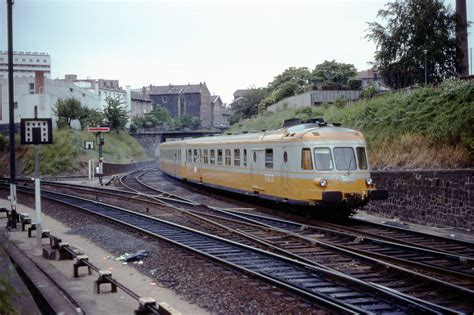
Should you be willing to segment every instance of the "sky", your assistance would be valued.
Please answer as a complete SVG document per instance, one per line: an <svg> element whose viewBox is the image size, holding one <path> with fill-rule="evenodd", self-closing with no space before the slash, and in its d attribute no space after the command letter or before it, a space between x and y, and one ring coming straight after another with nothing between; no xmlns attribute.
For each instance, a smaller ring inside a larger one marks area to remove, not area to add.
<svg viewBox="0 0 474 315"><path fill-rule="evenodd" d="M212 94L220 95L225 103L231 102L234 90L264 86L285 69L292 66L313 68L326 60L354 64L359 71L369 68L375 51L375 45L364 38L367 33L367 22L376 21L377 12L389 1L383 0L177 0L172 1L118 0L15 0L13 13L14 51L46 52L51 55L52 78L64 78L64 74L76 74L83 79L118 79L123 88L128 85L134 88L151 85L183 84L205 82ZM7 50L6 23L6 0L0 1L0 50ZM474 0L467 0L468 20L474 20ZM473 47L474 35L471 27L469 38L469 47ZM455 0L443 0L454 8Z"/></svg>

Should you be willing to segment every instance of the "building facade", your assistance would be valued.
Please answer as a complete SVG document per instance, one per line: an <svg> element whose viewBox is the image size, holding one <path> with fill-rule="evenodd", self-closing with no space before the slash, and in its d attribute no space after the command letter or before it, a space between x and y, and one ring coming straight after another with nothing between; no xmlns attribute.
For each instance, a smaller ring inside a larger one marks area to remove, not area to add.
<svg viewBox="0 0 474 315"><path fill-rule="evenodd" d="M147 114L151 112L153 109L153 105L151 100L146 93L146 89L143 89L142 92L130 91L131 109L131 117L142 117Z"/></svg>
<svg viewBox="0 0 474 315"><path fill-rule="evenodd" d="M35 77L35 73L39 71L43 72L45 78L51 78L51 59L49 54L41 52L19 52L13 51L13 62L14 78ZM8 78L8 51L0 51L0 79Z"/></svg>
<svg viewBox="0 0 474 315"><path fill-rule="evenodd" d="M186 115L191 117L196 116L200 118L202 127L211 127L213 122L213 117L210 93L205 83L200 83L198 84L176 85L170 84L166 86L150 86L149 91L149 97L152 101L154 106L159 106L168 109L172 116L174 118Z"/></svg>
<svg viewBox="0 0 474 315"><path fill-rule="evenodd" d="M19 123L21 118L34 118L34 107L38 105L38 117L45 118L52 118L56 127L57 118L53 112L54 106L59 99L75 98L79 100L81 104L90 108L97 108L100 101L98 95L65 80L52 80L44 77L41 72L37 72L35 77L21 77L14 80L14 119L15 123ZM5 129L9 122L9 106L8 83L8 79L0 79L0 129Z"/></svg>

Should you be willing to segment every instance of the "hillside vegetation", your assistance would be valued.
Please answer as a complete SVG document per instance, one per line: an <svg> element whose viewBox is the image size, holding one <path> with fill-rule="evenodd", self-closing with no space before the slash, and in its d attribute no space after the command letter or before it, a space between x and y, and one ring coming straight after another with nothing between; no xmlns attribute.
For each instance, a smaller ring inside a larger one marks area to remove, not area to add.
<svg viewBox="0 0 474 315"><path fill-rule="evenodd" d="M234 124L231 128L230 132L255 131L280 127L284 119L295 117L303 119L321 117L330 122L340 122L345 127L353 128L363 132L368 142L372 167L380 169L395 168L407 169L412 168L461 168L474 166L474 81L447 80L438 87L425 87L412 90L388 94L364 100L359 101L351 105L347 105L339 101L334 105L327 104L316 107L308 107L297 109L283 108L276 112L265 112L253 118Z"/></svg>
<svg viewBox="0 0 474 315"><path fill-rule="evenodd" d="M88 150L84 149L84 141L90 141L95 140L95 134L85 131L80 131L69 129L55 129L53 133L54 144L48 145L41 145L39 150L40 162L40 171L42 175L87 174L88 159L94 159L97 163L98 159L98 151L97 144L94 150ZM112 132L105 135L105 144L103 147L104 162L121 163L127 163L150 159L136 140L124 132ZM18 145L20 141L17 135L16 143L17 171L19 175L32 175L34 172L34 154L33 145L23 146ZM9 162L9 156L5 149L0 157L0 165L8 166Z"/></svg>

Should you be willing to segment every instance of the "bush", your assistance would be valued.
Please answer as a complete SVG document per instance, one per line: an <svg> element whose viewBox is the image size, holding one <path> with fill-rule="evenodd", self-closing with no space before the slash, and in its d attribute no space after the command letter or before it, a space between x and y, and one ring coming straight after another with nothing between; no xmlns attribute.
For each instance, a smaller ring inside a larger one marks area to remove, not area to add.
<svg viewBox="0 0 474 315"><path fill-rule="evenodd" d="M348 80L348 86L350 90L360 90L362 86L362 80L355 79L352 79Z"/></svg>

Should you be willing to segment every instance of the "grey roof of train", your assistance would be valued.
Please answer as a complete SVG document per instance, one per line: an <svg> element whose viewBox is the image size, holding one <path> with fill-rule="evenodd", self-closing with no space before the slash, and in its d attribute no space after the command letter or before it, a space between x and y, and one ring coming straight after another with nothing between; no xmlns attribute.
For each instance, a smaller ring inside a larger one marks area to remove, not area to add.
<svg viewBox="0 0 474 315"><path fill-rule="evenodd" d="M212 136L196 138L192 138L178 141L169 141L174 143L178 142L187 143L193 143L214 142L227 141L231 140L235 141L248 140L257 140L263 135L267 135L283 133L310 132L310 131L327 132L351 132L356 130L341 127L329 126L321 127L315 126L307 127L304 125L298 125L287 128L282 128L274 130L270 130L265 132L245 133L233 135Z"/></svg>

